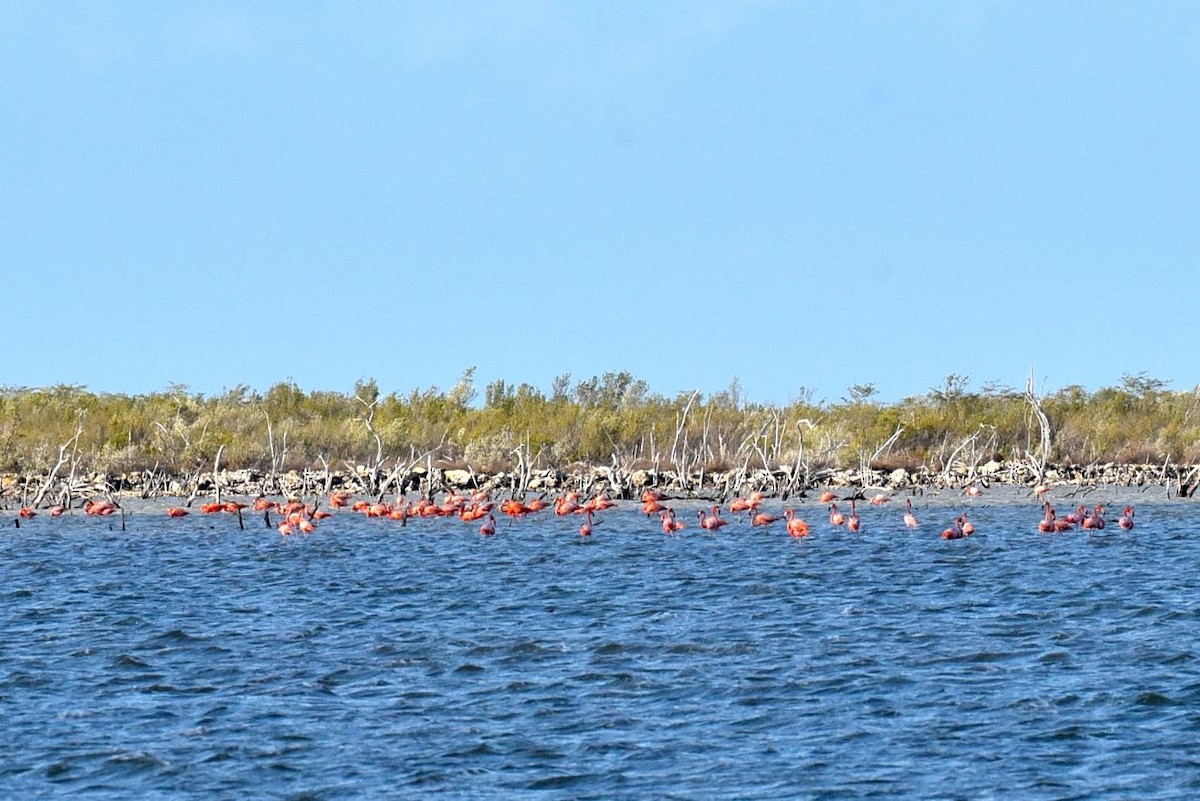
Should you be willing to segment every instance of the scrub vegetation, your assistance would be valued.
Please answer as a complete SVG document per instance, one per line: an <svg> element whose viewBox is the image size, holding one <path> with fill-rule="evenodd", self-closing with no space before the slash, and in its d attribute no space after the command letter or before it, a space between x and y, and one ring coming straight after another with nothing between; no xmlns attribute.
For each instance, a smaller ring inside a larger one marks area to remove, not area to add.
<svg viewBox="0 0 1200 801"><path fill-rule="evenodd" d="M762 405L745 398L736 379L725 391L705 395L697 391L665 397L625 371L573 381L571 375L559 375L548 392L528 384L489 383L479 398L472 367L451 387L383 393L374 379L361 380L348 392L306 391L292 383L279 383L262 394L242 385L210 397L178 384L148 395L95 393L79 386L0 389L0 472L60 471L116 474L147 470L182 475L212 464L268 472L363 465L376 470L421 459L482 472L584 464L714 471L805 463L804 467L928 468L935 471L954 461L974 466L992 460L1071 464L1121 463L1194 464L1200 461L1200 390L1172 391L1164 380L1126 374L1120 386L1093 391L1071 385L1046 396L990 384L974 390L966 376L949 375L942 386L895 403L878 403L874 385L855 385L835 402L818 401L803 387L788 405Z"/></svg>

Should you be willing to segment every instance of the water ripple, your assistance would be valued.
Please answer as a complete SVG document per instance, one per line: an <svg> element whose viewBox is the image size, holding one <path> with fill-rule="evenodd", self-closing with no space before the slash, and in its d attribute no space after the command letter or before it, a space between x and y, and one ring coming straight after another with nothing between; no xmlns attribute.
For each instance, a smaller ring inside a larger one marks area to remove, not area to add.
<svg viewBox="0 0 1200 801"><path fill-rule="evenodd" d="M404 529L346 514L327 520L311 538L283 539L269 531L222 528L229 521L134 516L126 533L65 517L12 530L0 542L5 641L0 642L0 700L11 742L0 765L3 796L351 798L376 795L506 798L531 794L551 798L1183 798L1200 789L1192 735L1200 723L1199 549L1191 535L1200 519L1189 503L1139 504L1138 531L1055 537L1037 534L1035 505L979 504L971 512L980 534L949 544L870 508L866 534L852 536L817 525L806 542L736 524L718 535L664 536L635 511L609 511L591 542L580 543L575 522L543 517L506 525L488 541L457 521L422 521Z"/></svg>

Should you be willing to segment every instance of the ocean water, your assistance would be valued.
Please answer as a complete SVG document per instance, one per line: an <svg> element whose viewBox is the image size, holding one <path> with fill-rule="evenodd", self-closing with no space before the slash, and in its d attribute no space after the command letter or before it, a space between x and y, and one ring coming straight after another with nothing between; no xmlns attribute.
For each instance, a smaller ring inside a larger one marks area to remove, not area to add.
<svg viewBox="0 0 1200 801"><path fill-rule="evenodd" d="M864 532L833 530L815 503L798 507L814 534L803 541L737 521L713 535L698 531L694 505L680 510L689 528L672 538L630 504L603 514L590 541L577 536L578 519L543 515L501 525L492 539L459 520L412 521L408 526L341 512L308 537L282 537L251 515L243 532L228 514L170 519L154 508L136 510L123 532L115 518L40 517L15 528L11 511L0 519L0 712L6 744L0 752L0 797L173 798L891 798L1135 799L1200 798L1200 514L1192 503L1139 496L1136 530L1039 535L1039 506L1028 499L994 502L954 497L915 503L924 528L912 533L901 524L902 505L862 508ZM969 510L978 534L949 543L938 536L959 509Z"/></svg>

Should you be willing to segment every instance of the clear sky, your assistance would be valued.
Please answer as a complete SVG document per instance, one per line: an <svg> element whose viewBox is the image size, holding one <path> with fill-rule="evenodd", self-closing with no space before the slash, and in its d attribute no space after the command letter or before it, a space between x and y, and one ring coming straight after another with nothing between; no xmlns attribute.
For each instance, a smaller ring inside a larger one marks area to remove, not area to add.
<svg viewBox="0 0 1200 801"><path fill-rule="evenodd" d="M1023 389L1031 364L1041 388L1119 386L1122 374L1144 372L1178 390L1200 385L1196 293L1200 246L1200 5L1193 2L581 2L0 2L0 263L5 330L0 385L82 384L97 391L145 393L179 382L208 395L243 383L260 390L287 379L306 389L351 391L356 379L375 376L383 392L450 386L472 365L480 388L495 377L549 389L554 377L627 370L661 394L725 389L736 376L749 400L786 403L805 387L834 402L852 385L873 383L884 402L927 392L953 373Z"/></svg>

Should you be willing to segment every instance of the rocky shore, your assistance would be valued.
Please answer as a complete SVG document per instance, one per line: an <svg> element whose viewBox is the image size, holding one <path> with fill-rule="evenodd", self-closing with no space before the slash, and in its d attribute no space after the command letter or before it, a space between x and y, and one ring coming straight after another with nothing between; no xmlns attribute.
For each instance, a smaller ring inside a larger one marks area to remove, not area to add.
<svg viewBox="0 0 1200 801"><path fill-rule="evenodd" d="M1105 464L1048 466L1040 473L1028 463L991 461L975 467L957 463L939 471L930 468L877 470L825 468L794 472L792 468L698 471L683 475L668 469L576 465L568 469L539 469L489 473L454 467L414 467L405 471L308 469L272 474L246 469L229 469L178 477L149 471L53 479L45 474L0 474L0 507L22 506L41 493L45 505L96 496L152 498L164 497L261 496L305 497L324 494L336 489L369 496L485 489L518 495L562 492L573 489L588 493L606 493L615 498L635 498L648 487L673 497L721 500L754 491L785 499L819 489L904 492L998 486L1010 487L1071 486L1162 487L1169 497L1191 498L1200 483L1200 465Z"/></svg>

